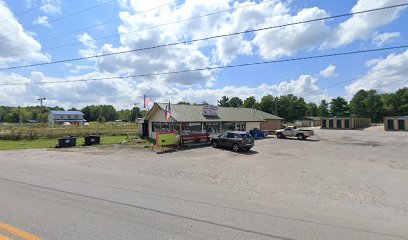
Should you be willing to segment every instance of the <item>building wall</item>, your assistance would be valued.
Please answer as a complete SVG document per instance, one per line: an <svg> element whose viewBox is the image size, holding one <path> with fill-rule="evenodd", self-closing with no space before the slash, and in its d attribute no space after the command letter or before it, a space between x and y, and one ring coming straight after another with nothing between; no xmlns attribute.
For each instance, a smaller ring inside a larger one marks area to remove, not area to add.
<svg viewBox="0 0 408 240"><path fill-rule="evenodd" d="M369 127L371 126L371 119L367 118L322 118L321 123L321 127L322 129L353 129ZM346 128L346 120L349 120L349 128ZM330 120L334 121L333 122L333 127L331 128L330 125ZM326 126L324 128L324 121L326 122ZM340 125L342 126L338 126L338 123L342 124Z"/></svg>
<svg viewBox="0 0 408 240"><path fill-rule="evenodd" d="M384 120L384 129L387 131L408 131L408 118L402 117L404 118L394 117L385 117ZM404 128L403 130L399 129L399 125L398 121L400 120L404 120ZM388 126L388 120L392 120L393 122L393 129L389 129Z"/></svg>
<svg viewBox="0 0 408 240"><path fill-rule="evenodd" d="M260 129L263 130L271 130L273 131L281 128L282 120L278 119L273 119L275 120L266 120L265 122L261 122L260 125Z"/></svg>
<svg viewBox="0 0 408 240"><path fill-rule="evenodd" d="M261 123L259 122L246 122L246 131L249 131L255 129L253 128L257 128L260 129Z"/></svg>
<svg viewBox="0 0 408 240"><path fill-rule="evenodd" d="M83 115L70 114L58 115L57 115L50 113L48 116L48 122L54 124L56 123L55 120L59 120L63 119L65 121L63 122L68 122L73 123L69 120L83 120Z"/></svg>

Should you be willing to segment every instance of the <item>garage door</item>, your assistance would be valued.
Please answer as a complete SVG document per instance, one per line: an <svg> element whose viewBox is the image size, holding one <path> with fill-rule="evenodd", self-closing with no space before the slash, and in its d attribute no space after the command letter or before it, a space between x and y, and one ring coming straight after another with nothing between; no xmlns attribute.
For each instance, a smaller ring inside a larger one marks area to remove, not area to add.
<svg viewBox="0 0 408 240"><path fill-rule="evenodd" d="M389 130L393 130L394 128L394 120L393 119L389 119L388 121L387 119L387 126Z"/></svg>
<svg viewBox="0 0 408 240"><path fill-rule="evenodd" d="M398 129L401 130L405 130L405 121L403 120L398 120Z"/></svg>

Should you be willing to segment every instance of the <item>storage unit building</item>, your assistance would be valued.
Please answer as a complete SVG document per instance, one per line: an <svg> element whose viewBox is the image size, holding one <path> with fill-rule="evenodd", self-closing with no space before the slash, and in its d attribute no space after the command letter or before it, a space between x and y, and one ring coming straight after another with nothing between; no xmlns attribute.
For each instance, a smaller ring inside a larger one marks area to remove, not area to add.
<svg viewBox="0 0 408 240"><path fill-rule="evenodd" d="M371 119L369 118L346 117L335 117L333 118L322 118L321 123L321 128L324 129L354 129L370 127L371 125Z"/></svg>
<svg viewBox="0 0 408 240"><path fill-rule="evenodd" d="M299 120L295 122L295 126L300 127L314 127L321 126L321 118L319 117L312 117L306 116L302 118L304 119Z"/></svg>
<svg viewBox="0 0 408 240"><path fill-rule="evenodd" d="M408 116L393 116L391 117L385 117L384 120L384 126L385 130L390 131L407 131L408 129Z"/></svg>
<svg viewBox="0 0 408 240"><path fill-rule="evenodd" d="M270 130L275 130L280 128L282 122L282 118L255 109L245 108L236 108L209 106L173 104L170 105L171 113L171 117L167 120L165 117L165 110L168 105L167 103L155 103L151 110L147 114L143 121L139 121L139 127L145 129L143 136L155 139L157 132L175 132L181 135L188 135L198 133L207 133L211 135L216 135L229 130L249 131L255 128Z"/></svg>

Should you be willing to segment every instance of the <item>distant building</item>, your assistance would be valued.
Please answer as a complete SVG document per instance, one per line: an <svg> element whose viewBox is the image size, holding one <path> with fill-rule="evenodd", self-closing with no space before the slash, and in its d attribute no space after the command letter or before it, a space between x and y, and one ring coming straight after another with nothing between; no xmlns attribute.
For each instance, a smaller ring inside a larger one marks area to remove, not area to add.
<svg viewBox="0 0 408 240"><path fill-rule="evenodd" d="M354 129L370 127L371 125L371 119L369 118L348 117L347 117L336 117L332 118L322 118L321 128L324 129Z"/></svg>
<svg viewBox="0 0 408 240"><path fill-rule="evenodd" d="M384 126L385 130L390 131L407 131L408 129L408 116L393 116L391 117L385 117L384 120Z"/></svg>
<svg viewBox="0 0 408 240"><path fill-rule="evenodd" d="M164 103L155 103L145 118L138 121L143 136L155 139L157 132L175 132L180 135L188 135L196 133L207 133L211 135L217 135L226 131L234 130L243 131L249 131L256 128L263 130L275 130L280 128L283 119L279 117L259 110L248 108L241 108L223 107L206 105L202 106L196 105L191 105L171 104L171 118L165 119L165 110L168 104Z"/></svg>
<svg viewBox="0 0 408 240"><path fill-rule="evenodd" d="M321 126L321 117L312 117L306 116L299 120L295 121L295 126L300 127L314 127Z"/></svg>
<svg viewBox="0 0 408 240"><path fill-rule="evenodd" d="M67 122L71 124L72 125L82 125L86 120L83 119L84 114L82 112L78 111L50 111L49 115L48 116L48 122L52 124L59 124L61 125Z"/></svg>

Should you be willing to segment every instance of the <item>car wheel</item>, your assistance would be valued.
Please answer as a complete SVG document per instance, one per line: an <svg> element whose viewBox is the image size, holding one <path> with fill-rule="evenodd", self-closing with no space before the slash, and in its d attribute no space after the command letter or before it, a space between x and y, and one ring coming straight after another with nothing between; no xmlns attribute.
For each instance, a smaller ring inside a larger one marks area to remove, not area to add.
<svg viewBox="0 0 408 240"><path fill-rule="evenodd" d="M304 140L305 138L303 134L298 134L297 137L298 140Z"/></svg>
<svg viewBox="0 0 408 240"><path fill-rule="evenodd" d="M278 133L277 136L277 138L281 139L282 137L283 139L283 134L282 133Z"/></svg>
<svg viewBox="0 0 408 240"><path fill-rule="evenodd" d="M218 148L218 143L215 141L213 141L212 145L214 148Z"/></svg>
<svg viewBox="0 0 408 240"><path fill-rule="evenodd" d="M233 147L232 145L233 151L238 152L240 150L238 144L234 144Z"/></svg>

